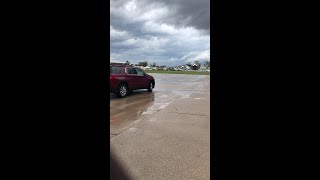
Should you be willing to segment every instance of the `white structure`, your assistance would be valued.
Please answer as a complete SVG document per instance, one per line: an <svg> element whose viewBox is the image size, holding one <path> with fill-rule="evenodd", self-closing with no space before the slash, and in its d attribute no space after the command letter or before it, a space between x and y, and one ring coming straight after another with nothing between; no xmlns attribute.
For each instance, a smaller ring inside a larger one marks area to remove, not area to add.
<svg viewBox="0 0 320 180"><path fill-rule="evenodd" d="M202 66L201 66L199 70L204 71L208 70L207 69L206 67Z"/></svg>
<svg viewBox="0 0 320 180"><path fill-rule="evenodd" d="M134 66L144 70L145 68L142 66Z"/></svg>

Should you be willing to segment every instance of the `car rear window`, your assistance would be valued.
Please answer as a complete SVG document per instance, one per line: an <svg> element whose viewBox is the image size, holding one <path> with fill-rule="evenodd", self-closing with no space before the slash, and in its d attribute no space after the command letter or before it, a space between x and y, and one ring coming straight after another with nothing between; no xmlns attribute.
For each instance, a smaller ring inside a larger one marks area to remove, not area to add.
<svg viewBox="0 0 320 180"><path fill-rule="evenodd" d="M120 69L120 67L116 67L112 66L110 68L110 74L120 74L121 67Z"/></svg>

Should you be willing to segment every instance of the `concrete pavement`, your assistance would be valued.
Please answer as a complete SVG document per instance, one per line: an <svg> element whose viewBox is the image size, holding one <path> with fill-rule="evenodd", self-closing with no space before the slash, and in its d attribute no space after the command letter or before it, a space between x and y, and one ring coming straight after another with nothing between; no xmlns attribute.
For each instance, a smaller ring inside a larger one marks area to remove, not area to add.
<svg viewBox="0 0 320 180"><path fill-rule="evenodd" d="M203 76L195 86L186 86L182 89L176 89L182 91L189 91L188 96L182 96L174 99L158 110L153 111L151 114L144 116L135 115L134 119L140 119L131 123L129 127L120 129L118 134L110 135L111 151L132 179L210 179L210 87L210 80L209 76ZM192 78L191 74L188 78Z"/></svg>

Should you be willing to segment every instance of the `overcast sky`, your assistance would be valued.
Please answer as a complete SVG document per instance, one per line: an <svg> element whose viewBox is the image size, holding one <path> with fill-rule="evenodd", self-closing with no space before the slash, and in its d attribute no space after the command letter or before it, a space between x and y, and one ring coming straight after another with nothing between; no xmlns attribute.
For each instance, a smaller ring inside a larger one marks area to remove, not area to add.
<svg viewBox="0 0 320 180"><path fill-rule="evenodd" d="M128 61L135 64L141 61L148 61L149 64L154 63L158 65L168 65L170 66L181 65L198 60L202 62L210 60L210 0L110 0L110 45L111 61Z"/></svg>

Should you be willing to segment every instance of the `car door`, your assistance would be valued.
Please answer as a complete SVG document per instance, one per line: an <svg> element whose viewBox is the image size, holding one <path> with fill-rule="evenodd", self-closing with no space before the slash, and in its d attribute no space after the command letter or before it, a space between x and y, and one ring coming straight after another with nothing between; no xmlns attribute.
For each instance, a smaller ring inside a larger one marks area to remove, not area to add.
<svg viewBox="0 0 320 180"><path fill-rule="evenodd" d="M148 86L148 80L146 76L145 77L145 72L142 70L138 68L136 68L137 74L137 78L139 82L138 85L139 83L139 88L147 88Z"/></svg>
<svg viewBox="0 0 320 180"><path fill-rule="evenodd" d="M140 84L139 86L139 79L137 77L137 72L135 68L133 67L127 67L125 70L127 74L128 80L129 78L128 83L128 85L130 89L135 89L139 88Z"/></svg>

